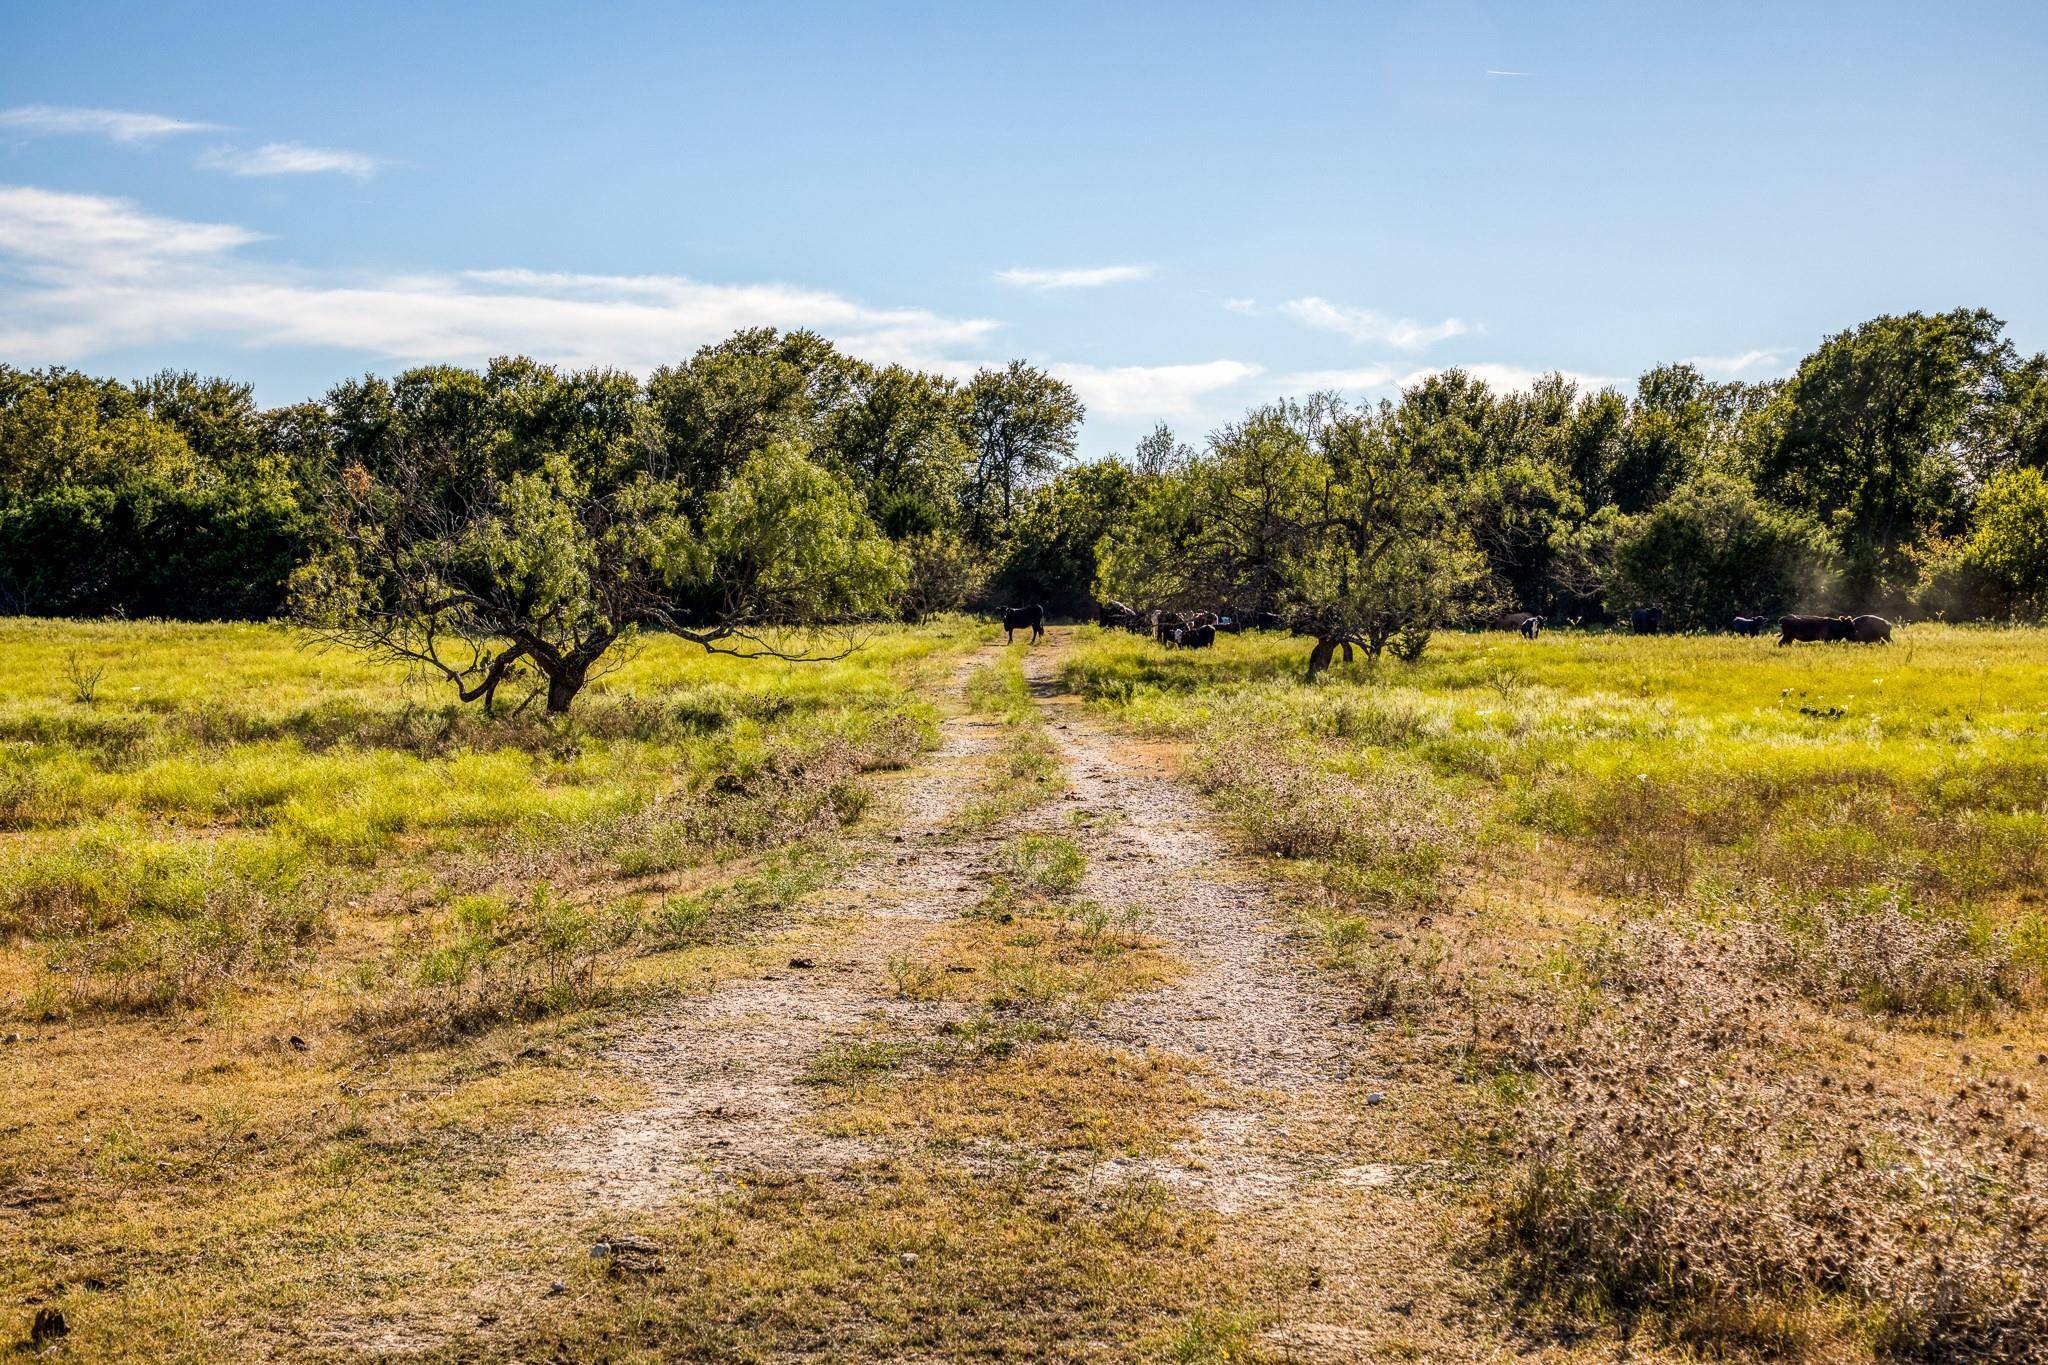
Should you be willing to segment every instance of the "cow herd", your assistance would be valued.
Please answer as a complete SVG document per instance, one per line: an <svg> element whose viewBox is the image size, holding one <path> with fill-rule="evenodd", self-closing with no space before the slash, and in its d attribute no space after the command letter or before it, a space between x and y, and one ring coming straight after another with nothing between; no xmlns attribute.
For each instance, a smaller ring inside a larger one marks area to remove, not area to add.
<svg viewBox="0 0 2048 1365"><path fill-rule="evenodd" d="M1109 601L1097 607L1097 625L1147 635L1165 645L1198 649L1213 645L1217 633L1236 633L1246 628L1284 629L1284 619L1272 612L1246 613L1242 618L1213 611L1179 612L1156 610L1144 613L1121 602ZM1790 614L1776 619L1780 645L1802 642L1890 643L1893 623L1878 615L1832 616ZM1030 629L1034 641L1043 636L1045 613L1041 604L1000 609L1007 643L1017 630ZM1546 625L1543 617L1535 612L1502 612L1487 623L1494 629L1513 631L1530 640L1537 639ZM1663 632L1663 611L1654 605L1632 609L1627 620L1631 634L1654 635ZM1765 616L1736 615L1729 628L1737 635L1762 636L1773 623Z"/></svg>
<svg viewBox="0 0 2048 1365"><path fill-rule="evenodd" d="M1736 615L1729 625L1734 634L1755 637L1765 635L1774 624L1779 632L1778 643L1844 641L1860 643L1890 643L1893 623L1883 617L1871 614L1832 616L1789 614L1775 620L1759 615ZM1542 619L1531 612L1504 612L1490 622L1495 629L1516 631L1534 640L1542 627ZM1663 632L1663 613L1659 607L1639 607L1629 612L1628 623L1631 634L1652 635Z"/></svg>

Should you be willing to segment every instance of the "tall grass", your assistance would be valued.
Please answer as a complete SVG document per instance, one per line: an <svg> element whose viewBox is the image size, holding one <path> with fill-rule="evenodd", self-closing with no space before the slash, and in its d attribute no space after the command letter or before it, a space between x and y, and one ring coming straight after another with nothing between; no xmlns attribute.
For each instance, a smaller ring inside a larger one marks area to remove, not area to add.
<svg viewBox="0 0 2048 1365"><path fill-rule="evenodd" d="M1482 1165L1471 1240L1526 1308L1630 1331L1648 1325L1697 1352L2033 1360L2048 1348L2048 1261L2042 1257L2048 1125L2023 1069L2038 1052L2048 987L2048 631L1917 626L1890 649L1696 637L1441 635L1421 662L1338 668L1318 687L1299 680L1301 643L1274 636L1227 639L1200 653L1085 630L1064 681L1131 728L1185 742L1193 772L1250 844L1314 872L1331 894L1312 917L1332 960L1360 984L1363 1018L1424 1010L1472 1089L1461 1119ZM1457 924L1448 959L1433 922Z"/></svg>
<svg viewBox="0 0 2048 1365"><path fill-rule="evenodd" d="M302 956L325 938L337 898L373 902L401 876L471 867L487 882L492 864L605 863L616 875L647 876L826 831L857 818L867 801L861 773L906 762L933 734L933 712L914 684L942 656L976 637L971 623L878 631L865 650L839 663L801 666L712 656L662 636L644 639L561 720L528 712L493 719L451 700L445 687L342 653L318 650L282 626L0 621L0 939L42 951L67 1007L161 1008L188 1003ZM99 673L91 693L74 683L81 668Z"/></svg>

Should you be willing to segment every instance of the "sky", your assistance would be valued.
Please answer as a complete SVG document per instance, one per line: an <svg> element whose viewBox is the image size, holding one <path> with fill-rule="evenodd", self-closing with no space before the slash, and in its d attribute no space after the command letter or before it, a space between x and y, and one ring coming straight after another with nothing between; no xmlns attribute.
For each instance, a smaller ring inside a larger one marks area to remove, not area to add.
<svg viewBox="0 0 2048 1365"><path fill-rule="evenodd" d="M266 406L318 395L345 376L511 353L647 373L743 326L811 327L860 356L958 373L1022 357L1069 380L1088 406L1083 453L1122 451L1160 420L1191 440L1272 397L1329 389L1374 400L1418 375L1458 365L1507 387L1549 370L1623 387L1651 364L1688 359L1719 379L1781 376L1823 337L1884 312L1987 306L2026 352L2048 341L2048 4L2022 3L1204 3L454 4L0 3L0 362L136 377L170 366L248 379Z"/></svg>

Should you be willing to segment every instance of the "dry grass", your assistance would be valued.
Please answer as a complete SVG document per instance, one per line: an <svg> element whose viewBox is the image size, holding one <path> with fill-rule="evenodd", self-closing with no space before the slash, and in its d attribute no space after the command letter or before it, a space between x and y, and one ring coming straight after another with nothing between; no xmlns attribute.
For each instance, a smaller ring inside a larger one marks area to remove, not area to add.
<svg viewBox="0 0 2048 1365"><path fill-rule="evenodd" d="M731 944L832 875L847 823L865 818L870 787L928 743L934 711L919 695L978 634L967 624L885 635L866 656L816 671L740 665L651 644L559 725L529 715L492 722L345 657L304 652L287 632L260 628L0 622L0 990L9 1018L0 1029L0 1300L0 1336L13 1339L36 1307L61 1308L73 1328L62 1349L78 1359L193 1360L408 1349L380 1324L400 1317L460 1336L523 1275L546 1280L584 1255L570 1223L505 1174L540 1135L634 1097L587 1061L596 1034L642 1004L713 983L737 969ZM106 665L93 701L73 696L55 665L68 648Z"/></svg>
<svg viewBox="0 0 2048 1365"><path fill-rule="evenodd" d="M1175 741L1221 810L1304 889L1293 899L1330 965L1357 984L1360 1021L1390 1020L1418 1063L1474 1082L1429 1142L1467 1162L1472 1198L1446 1235L1498 1278L1514 1316L1642 1341L1644 1332L1684 1352L1814 1358L2033 1359L2048 1347L2046 1028L2048 929L2041 912L2048 849L2048 634L1925 628L1891 651L1773 651L1737 641L1560 634L1514 645L1492 636L1441 636L1421 663L1345 670L1318 688L1291 679L1293 641L1245 637L1193 656L1085 631L1064 680L1139 732Z"/></svg>
<svg viewBox="0 0 2048 1365"><path fill-rule="evenodd" d="M765 1180L728 1202L647 1222L641 1229L671 1263L670 1273L637 1281L580 1274L569 1293L503 1337L465 1349L469 1359L762 1360L809 1356L856 1360L951 1359L1137 1360L1242 1358L1269 1305L1301 1285L1307 1272L1234 1253L1218 1239L1215 1219L1180 1206L1155 1187L1136 1184L1099 1195L1076 1194L1062 1177L1026 1165L987 1174L892 1163L855 1172L845 1181Z"/></svg>
<svg viewBox="0 0 2048 1365"><path fill-rule="evenodd" d="M2048 1198L2048 1132L2031 1113L2029 1086L2006 1076L1960 1074L1946 1094L1920 1094L1874 1065L1847 1073L1805 1035L1817 1027L1790 991L1770 988L1746 939L1645 924L1579 946L1558 963L1568 989L1497 1003L1482 1025L1481 1048L1502 1066L1508 1174L1488 1242L1517 1292L1575 1313L1653 1321L1679 1340L1780 1352L1854 1341L1882 1354L1928 1358L2024 1359L2048 1337Z"/></svg>

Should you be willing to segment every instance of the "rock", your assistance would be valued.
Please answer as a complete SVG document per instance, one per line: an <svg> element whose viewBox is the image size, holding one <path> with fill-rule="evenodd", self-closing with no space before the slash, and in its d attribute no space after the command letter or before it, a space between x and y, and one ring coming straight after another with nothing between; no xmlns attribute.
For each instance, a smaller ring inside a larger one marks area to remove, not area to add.
<svg viewBox="0 0 2048 1365"><path fill-rule="evenodd" d="M5 1043L11 1045L21 1042L21 1034L14 1032L10 1032L5 1037Z"/></svg>
<svg viewBox="0 0 2048 1365"><path fill-rule="evenodd" d="M1367 1102L1369 1106L1377 1106L1383 1104L1386 1098L1383 1092L1374 1091L1367 1094Z"/></svg>
<svg viewBox="0 0 2048 1365"><path fill-rule="evenodd" d="M602 1259L610 1256L611 1248L608 1242L600 1241L592 1245L590 1252L591 1257L595 1259Z"/></svg>
<svg viewBox="0 0 2048 1365"><path fill-rule="evenodd" d="M898 1257L899 1263L906 1268L917 1265L920 1258L915 1252L903 1252Z"/></svg>
<svg viewBox="0 0 2048 1365"><path fill-rule="evenodd" d="M30 1329L30 1343L40 1346L68 1335L71 1330L67 1318L61 1310L51 1307L44 1307L37 1310Z"/></svg>

